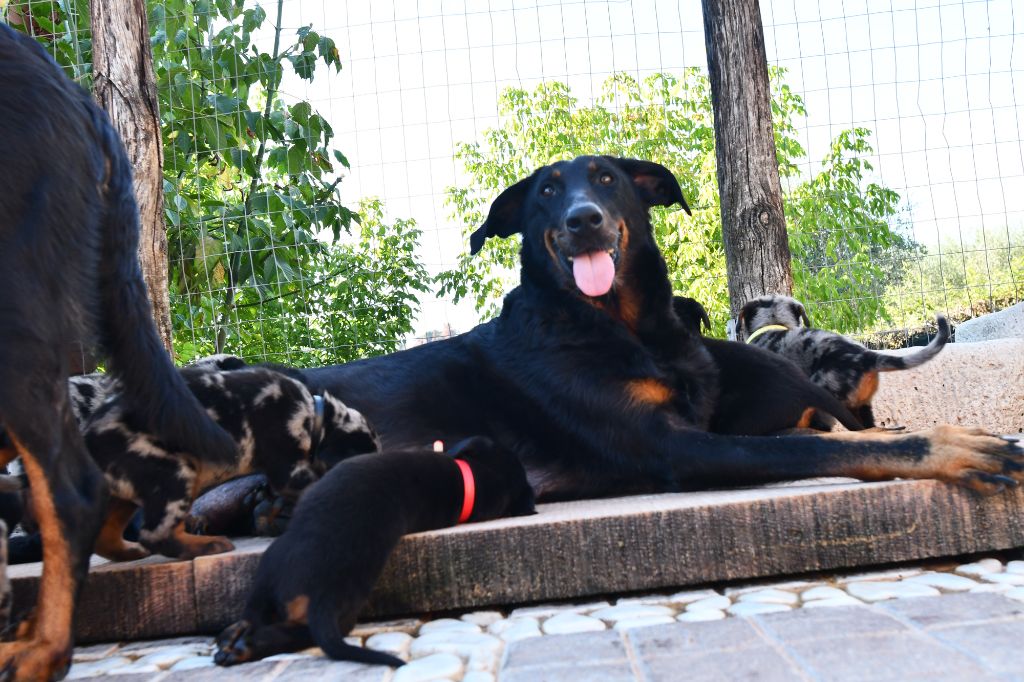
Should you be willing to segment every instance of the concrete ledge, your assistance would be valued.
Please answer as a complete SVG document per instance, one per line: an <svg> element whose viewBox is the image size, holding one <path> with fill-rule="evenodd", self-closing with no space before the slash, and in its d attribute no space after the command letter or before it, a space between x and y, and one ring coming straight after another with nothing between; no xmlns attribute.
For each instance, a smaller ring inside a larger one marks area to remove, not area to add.
<svg viewBox="0 0 1024 682"><path fill-rule="evenodd" d="M881 374L879 391L874 402L874 411L879 425L903 425L913 429L926 428L945 423L985 427L997 433L1024 433L1024 339L1000 339L986 342L948 344L936 358L915 369ZM895 353L902 354L915 351L908 349Z"/></svg>
<svg viewBox="0 0 1024 682"><path fill-rule="evenodd" d="M878 564L1003 549L1024 545L1024 490L989 498L933 481L903 481L872 484L818 481L771 488L635 497L544 505L537 516L471 525L405 537L386 567L364 616L368 618L560 599ZM113 565L99 560L83 591L76 628L81 642L214 632L238 617L266 539L245 539L233 553L181 563L153 559ZM35 601L40 564L10 567L17 612Z"/></svg>

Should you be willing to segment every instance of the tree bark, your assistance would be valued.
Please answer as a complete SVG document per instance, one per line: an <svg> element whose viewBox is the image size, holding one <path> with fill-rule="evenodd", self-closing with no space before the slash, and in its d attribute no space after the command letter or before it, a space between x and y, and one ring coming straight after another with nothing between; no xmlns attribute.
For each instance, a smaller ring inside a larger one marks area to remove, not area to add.
<svg viewBox="0 0 1024 682"><path fill-rule="evenodd" d="M763 32L758 0L702 0L715 132L717 168L731 313L734 318L744 303L752 298L769 293L792 294L791 258L783 209L781 188L772 123L770 91Z"/></svg>
<svg viewBox="0 0 1024 682"><path fill-rule="evenodd" d="M168 352L173 353L168 284L168 251L164 215L162 142L157 94L145 0L91 0L90 13L93 42L94 97L106 111L123 141L133 168L134 187L141 220L139 256L152 307L157 330Z"/></svg>

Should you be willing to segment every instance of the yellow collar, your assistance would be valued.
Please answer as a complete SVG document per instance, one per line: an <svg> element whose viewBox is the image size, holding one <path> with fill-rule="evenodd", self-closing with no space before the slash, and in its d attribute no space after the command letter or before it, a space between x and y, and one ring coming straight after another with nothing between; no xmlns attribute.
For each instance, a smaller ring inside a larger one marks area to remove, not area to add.
<svg viewBox="0 0 1024 682"><path fill-rule="evenodd" d="M772 325L767 325L758 329L747 338L746 343L749 344L761 335L771 331L788 331L788 328L779 324L774 324Z"/></svg>

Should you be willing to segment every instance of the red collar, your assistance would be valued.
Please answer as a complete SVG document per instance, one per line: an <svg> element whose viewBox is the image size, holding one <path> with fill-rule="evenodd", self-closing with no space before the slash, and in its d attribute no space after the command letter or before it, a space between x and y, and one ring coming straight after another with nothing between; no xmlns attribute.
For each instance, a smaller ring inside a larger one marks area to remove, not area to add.
<svg viewBox="0 0 1024 682"><path fill-rule="evenodd" d="M463 460L458 459L454 460L459 467L462 474L464 490L463 502L459 518L457 523L465 523L469 518L472 513L475 500L475 480L470 465Z"/></svg>

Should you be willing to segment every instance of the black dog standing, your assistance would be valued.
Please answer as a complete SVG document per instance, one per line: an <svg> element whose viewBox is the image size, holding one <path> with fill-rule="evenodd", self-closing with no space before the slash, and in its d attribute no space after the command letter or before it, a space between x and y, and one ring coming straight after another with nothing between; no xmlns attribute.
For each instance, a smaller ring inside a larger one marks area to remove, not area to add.
<svg viewBox="0 0 1024 682"><path fill-rule="evenodd" d="M261 559L252 593L241 621L227 628L217 639L216 663L230 665L318 645L332 658L399 666L404 662L387 654L354 646L344 642L394 546L403 535L475 521L534 513L534 497L518 458L484 438L474 438L455 445L446 456L423 450L354 457L338 464L304 494L285 533L270 546Z"/></svg>
<svg viewBox="0 0 1024 682"><path fill-rule="evenodd" d="M111 373L121 382L154 432L167 436L209 461L227 461L234 455L234 441L207 417L175 370L156 333L137 257L139 222L129 163L116 132L89 94L69 80L39 44L4 25L0 27L0 251L0 417L8 440L2 464L20 455L31 487L34 514L43 538L44 563L37 608L18 641L0 645L0 667L19 680L43 680L63 676L71 659L74 603L88 568L88 558L100 525L106 493L103 477L87 454L69 405L67 350L75 344L97 342L109 355Z"/></svg>

